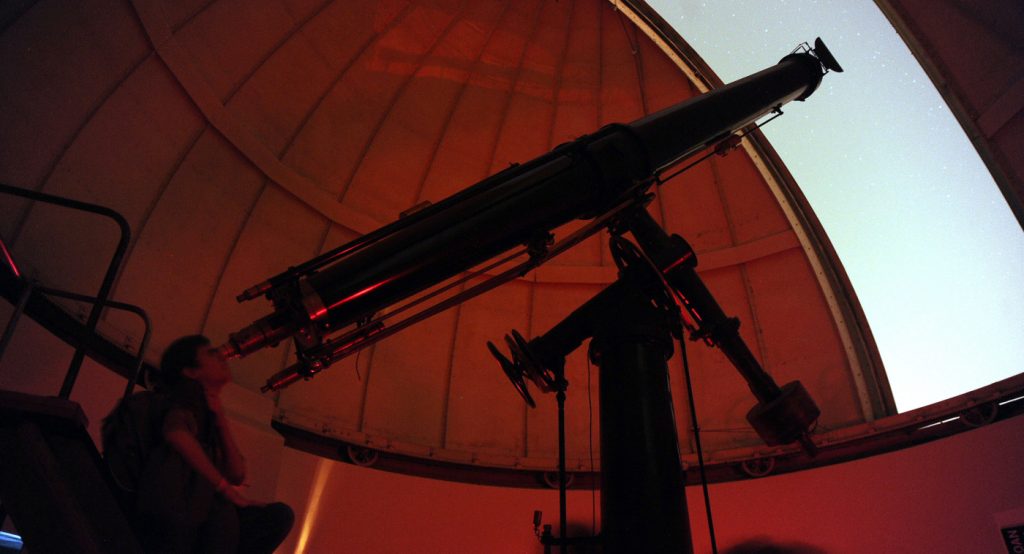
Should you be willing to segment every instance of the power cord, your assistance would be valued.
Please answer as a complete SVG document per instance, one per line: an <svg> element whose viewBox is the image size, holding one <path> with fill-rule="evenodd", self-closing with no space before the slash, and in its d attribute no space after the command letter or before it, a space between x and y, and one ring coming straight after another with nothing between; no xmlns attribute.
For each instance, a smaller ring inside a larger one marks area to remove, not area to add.
<svg viewBox="0 0 1024 554"><path fill-rule="evenodd" d="M698 465L700 474L710 538L711 549L713 554L718 553L711 506L700 435L700 429L697 418L690 371L684 335L680 328L679 341L682 357L691 419L693 423L693 429L698 459Z"/></svg>

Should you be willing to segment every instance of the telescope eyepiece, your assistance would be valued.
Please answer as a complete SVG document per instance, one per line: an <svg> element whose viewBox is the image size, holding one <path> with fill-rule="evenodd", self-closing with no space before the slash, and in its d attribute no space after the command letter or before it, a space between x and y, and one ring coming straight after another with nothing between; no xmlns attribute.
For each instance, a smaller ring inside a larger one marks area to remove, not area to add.
<svg viewBox="0 0 1024 554"><path fill-rule="evenodd" d="M813 52L817 58L827 70L840 73L844 71L828 48L820 37L815 39Z"/></svg>

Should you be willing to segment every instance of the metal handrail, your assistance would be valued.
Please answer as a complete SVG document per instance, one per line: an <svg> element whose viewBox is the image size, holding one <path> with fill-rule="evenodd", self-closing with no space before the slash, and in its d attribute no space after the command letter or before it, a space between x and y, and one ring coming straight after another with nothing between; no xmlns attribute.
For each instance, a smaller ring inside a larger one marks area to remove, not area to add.
<svg viewBox="0 0 1024 554"><path fill-rule="evenodd" d="M73 209L93 213L107 217L115 221L120 229L120 238L96 297L85 297L96 299L86 321L87 333L94 333L105 305L113 307L115 303L108 300L112 286L130 241L130 228L126 220L119 212L107 207L24 189L0 183L0 192ZM65 399L69 397L85 355L84 342L79 340L58 396Z"/></svg>
<svg viewBox="0 0 1024 554"><path fill-rule="evenodd" d="M151 323L145 310L138 306L111 300L102 300L98 298L62 290L36 285L34 290L44 294L61 297L83 302L89 302L95 305L102 304L106 307L132 312L139 316L144 325L144 333L137 352L134 371L127 383L123 398L130 396L136 384L140 382L145 353L151 334Z"/></svg>
<svg viewBox="0 0 1024 554"><path fill-rule="evenodd" d="M0 360L2 360L8 346L22 314L24 312L31 295L34 285L32 282L26 282L16 302L14 311L10 317L0 340Z"/></svg>

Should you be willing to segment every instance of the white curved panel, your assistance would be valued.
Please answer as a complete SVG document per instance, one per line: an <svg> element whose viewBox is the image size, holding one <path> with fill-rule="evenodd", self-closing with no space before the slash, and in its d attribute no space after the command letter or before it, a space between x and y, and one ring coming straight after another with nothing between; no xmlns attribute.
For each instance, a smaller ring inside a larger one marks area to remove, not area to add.
<svg viewBox="0 0 1024 554"><path fill-rule="evenodd" d="M156 0L133 0L130 5L100 2L89 12L43 0L0 34L0 70L26 76L0 86L11 147L0 150L0 181L108 205L126 214L136 235L115 290L115 299L145 306L156 323L150 361L177 335L202 332L217 341L270 311L263 299L237 305L235 295L259 281L387 223L419 202L439 200L515 162L523 162L608 123L630 121L696 94L697 64L681 70L666 38L636 24L635 12L596 0L511 2L249 2L222 0L194 5ZM539 397L537 410L527 410L484 348L514 327L528 336L541 334L616 278L603 235L589 239L531 274L404 331L278 396L279 417L324 436L372 444L417 457L511 467L552 468L556 455L554 398ZM801 379L823 408L822 432L872 419L885 412L887 389L864 386L860 373L876 374L867 357L849 355L851 340L873 347L852 320L837 321L837 303L853 294L831 287L816 267L842 271L808 245L819 238L792 203L781 203L792 184L772 173L752 147L701 164L661 187L650 210L670 231L684 235L698 252L702 274L726 311L744 321L740 332L777 380ZM88 291L98 286L111 236L104 223L0 198L3 236L45 283ZM690 343L696 403L709 449L734 449L760 444L744 420L754 397L721 353ZM588 467L591 442L597 448L597 374L582 348L568 359L568 451L571 467ZM267 376L294 362L288 346L262 351L235 364L236 381L256 390ZM683 453L691 451L688 412L679 354L669 364ZM125 343L138 336L127 316L108 314L101 328ZM561 237L582 225L576 221L557 231Z"/></svg>

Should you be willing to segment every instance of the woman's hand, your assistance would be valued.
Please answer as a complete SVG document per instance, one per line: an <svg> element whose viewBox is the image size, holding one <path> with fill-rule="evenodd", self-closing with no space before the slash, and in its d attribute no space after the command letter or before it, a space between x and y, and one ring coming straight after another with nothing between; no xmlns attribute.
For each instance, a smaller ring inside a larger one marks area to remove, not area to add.
<svg viewBox="0 0 1024 554"><path fill-rule="evenodd" d="M258 502L250 499L241 493L236 487L229 484L223 480L216 490L226 499L237 507L260 506L266 505L264 503Z"/></svg>
<svg viewBox="0 0 1024 554"><path fill-rule="evenodd" d="M204 395L209 410L218 416L223 414L223 404L220 395L220 387L213 389L209 387L204 387Z"/></svg>

